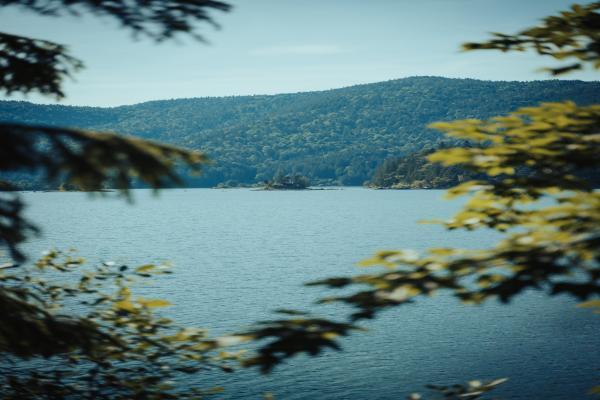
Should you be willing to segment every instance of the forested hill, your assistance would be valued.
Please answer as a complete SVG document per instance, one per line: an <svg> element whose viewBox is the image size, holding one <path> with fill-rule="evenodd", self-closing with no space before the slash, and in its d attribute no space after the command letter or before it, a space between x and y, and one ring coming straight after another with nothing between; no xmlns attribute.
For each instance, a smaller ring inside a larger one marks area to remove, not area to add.
<svg viewBox="0 0 600 400"><path fill-rule="evenodd" d="M439 143L443 137L425 126L433 121L469 118L483 118L508 112L517 108L547 101L573 100L579 104L600 103L600 82L565 81L499 82L433 77L414 77L326 91L273 95L165 100L111 108L57 106L8 101L0 102L0 120L108 130L144 137L202 150L215 162L206 169L204 177L192 184L198 186L212 186L220 182L233 181L249 183L270 179L277 173L296 173L308 176L313 183L359 185L370 179L377 166L386 159L416 152Z"/></svg>

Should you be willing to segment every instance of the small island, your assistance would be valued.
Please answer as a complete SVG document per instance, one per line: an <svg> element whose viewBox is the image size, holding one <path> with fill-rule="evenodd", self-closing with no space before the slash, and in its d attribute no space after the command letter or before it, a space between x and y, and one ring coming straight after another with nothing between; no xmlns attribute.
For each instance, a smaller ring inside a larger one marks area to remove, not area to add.
<svg viewBox="0 0 600 400"><path fill-rule="evenodd" d="M263 187L263 190L303 190L308 189L310 185L310 181L307 177L300 174L292 174L285 175L281 174L277 174L272 180L266 181Z"/></svg>

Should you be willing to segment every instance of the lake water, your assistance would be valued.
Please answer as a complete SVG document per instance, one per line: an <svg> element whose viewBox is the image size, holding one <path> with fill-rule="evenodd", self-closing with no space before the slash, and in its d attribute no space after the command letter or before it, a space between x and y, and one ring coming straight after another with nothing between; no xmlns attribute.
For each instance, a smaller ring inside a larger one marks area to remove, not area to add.
<svg viewBox="0 0 600 400"><path fill-rule="evenodd" d="M64 249L73 246L89 261L117 261L132 266L168 260L174 264L174 275L154 279L152 286L144 288L145 294L170 300L169 316L182 324L207 327L214 335L238 331L253 322L277 317L271 311L278 308L302 309L330 317L349 311L342 306L316 306L313 301L333 292L301 285L306 281L361 272L355 263L380 249L412 248L416 250L446 246L479 247L493 243L495 236L490 232L446 232L439 226L417 224L417 220L449 217L460 204L441 200L442 191L378 191L359 188L337 190L281 192L197 189L165 190L156 198L147 190L134 190L135 205L114 199L91 199L83 193L24 193L29 216L43 228L43 237L31 240L25 247L31 258L56 245ZM370 330L343 340L344 352L328 352L316 358L298 358L265 377L250 371L218 376L213 383L225 386L226 392L216 398L239 399L260 399L264 392L272 392L279 399L401 399L428 383L447 384L476 379L511 378L496 391L503 398L585 399L587 390L596 383L600 353L600 318L587 310L575 308L576 302L564 297L548 298L541 293L529 292L508 306L492 303L479 307L466 307L443 295L383 313L378 319L362 324Z"/></svg>

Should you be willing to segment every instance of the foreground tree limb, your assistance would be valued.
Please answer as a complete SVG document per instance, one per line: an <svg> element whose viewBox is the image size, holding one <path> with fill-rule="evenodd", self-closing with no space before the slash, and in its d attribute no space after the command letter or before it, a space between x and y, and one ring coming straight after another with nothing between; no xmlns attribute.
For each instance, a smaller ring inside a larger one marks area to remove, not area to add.
<svg viewBox="0 0 600 400"><path fill-rule="evenodd" d="M0 172L11 172L24 171L43 174L49 184L65 183L80 190L95 191L107 188L116 188L125 196L129 197L132 180L136 179L155 189L183 184L182 179L176 171L178 165L185 166L193 173L199 173L207 159L202 153L132 137L127 137L109 133L50 127L13 124L0 124ZM22 214L23 204L17 193L0 193L0 243L8 247L13 258L20 262L24 260L24 254L18 250L17 245L26 239L28 235L37 231L33 224L27 221ZM5 185L4 189L10 189L10 185Z"/></svg>
<svg viewBox="0 0 600 400"><path fill-rule="evenodd" d="M541 55L551 57L557 60L575 59L573 63L557 67L544 69L554 75L560 75L583 68L587 63L596 69L600 69L600 34L600 2L593 2L586 5L574 4L570 10L564 11L559 14L544 18L540 25L526 29L516 34L493 33L494 38L486 42L470 43L465 43L462 49L469 50L490 49L504 51L523 51L532 50Z"/></svg>
<svg viewBox="0 0 600 400"><path fill-rule="evenodd" d="M197 398L220 389L203 386L200 372L210 370L231 371L230 362L238 358L238 354L221 352L217 354L218 341L209 338L203 329L177 327L168 319L154 313L155 308L170 306L166 300L134 297L130 288L134 281L171 272L166 266L149 264L134 268L109 262L98 266L87 266L83 259L73 254L50 251L32 267L21 267L0 271L0 313L2 321L0 326L0 395L5 399L74 398L104 399L129 398L160 399L181 398ZM194 383L181 388L174 384L173 378L186 374ZM12 364L20 359L20 367L15 371Z"/></svg>
<svg viewBox="0 0 600 400"><path fill-rule="evenodd" d="M65 95L61 87L64 79L72 77L73 73L82 68L84 64L79 60L69 55L65 46L48 41L0 33L0 87L9 95L15 92L24 93L37 92L43 95L52 95L60 99Z"/></svg>
<svg viewBox="0 0 600 400"><path fill-rule="evenodd" d="M108 263L93 268L85 267L83 259L51 250L33 266L0 262L0 396L7 399L72 398L105 399L155 399L196 398L216 392L221 388L204 389L198 382L198 372L210 369L231 370L227 360L238 357L227 353L214 354L219 342L208 338L204 329L178 328L170 320L153 314L153 308L167 306L169 302L159 299L134 298L129 286L133 277L147 277L168 272L162 266L144 265L131 271L128 266ZM67 128L0 123L0 175L24 171L43 175L49 183L65 183L80 190L95 191L110 187L129 199L133 179L157 189L183 183L176 166L185 166L191 173L198 172L207 159L199 152L116 134ZM161 41L183 34L202 40L196 29L196 22L214 23L208 10L228 11L230 7L224 2L208 0L127 1L49 0L0 0L0 6L16 5L42 15L57 16L86 13L113 18L135 35ZM64 97L63 82L84 65L69 54L65 46L48 41L0 33L0 91L10 94L35 92L60 98ZM39 230L23 216L24 203L11 183L0 181L0 245L7 248L13 260L22 264L26 257L17 246ZM195 376L194 384L187 387L177 387L172 380L183 375Z"/></svg>
<svg viewBox="0 0 600 400"><path fill-rule="evenodd" d="M504 235L492 248L477 250L434 248L422 255L408 249L383 251L360 263L364 267L384 267L381 271L350 277L335 277L306 284L324 286L331 289L356 288L354 293L320 299L318 303L340 302L351 305L355 311L347 317L347 322L321 320L318 328L300 332L296 327L311 323L314 318L295 318L271 321L277 328L265 335L262 326L270 324L266 321L242 335L264 341L256 356L248 362L268 371L298 353L314 355L327 348L340 348L335 330L329 329L322 335L330 341L315 342L312 335L328 323L349 324L354 328L343 331L344 335L354 330L358 321L373 318L381 311L411 303L440 291L447 291L465 303L478 304L494 299L507 303L527 289L541 290L550 295L565 294L580 300L592 299L580 305L597 308L600 290L600 193L594 190L590 177L600 172L600 105L581 107L569 101L522 108L506 116L499 116L485 121L469 120L435 123L430 126L452 136L472 142L478 146L443 149L429 156L430 161L464 168L486 176L486 180L466 182L449 190L448 197L469 196L464 208L450 220L437 222L449 229L493 229ZM574 57L580 61L576 64L551 70L554 75L571 71L587 63L598 69L600 65L600 2L585 6L574 5L570 11L545 19L542 26L526 30L515 36L496 34L497 39L481 44L465 44L466 49L526 50L530 47L539 53L559 59ZM458 391L441 392L446 398L477 398L485 393L476 391L472 397L466 394L467 387L455 386ZM277 349L276 357L261 357ZM590 392L600 393L600 385Z"/></svg>

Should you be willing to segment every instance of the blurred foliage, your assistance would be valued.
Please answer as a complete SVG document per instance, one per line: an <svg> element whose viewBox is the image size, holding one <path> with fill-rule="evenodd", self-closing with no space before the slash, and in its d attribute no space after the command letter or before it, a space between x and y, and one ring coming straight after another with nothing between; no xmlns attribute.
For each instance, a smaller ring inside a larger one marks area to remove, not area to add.
<svg viewBox="0 0 600 400"><path fill-rule="evenodd" d="M154 308L165 307L170 303L160 299L134 298L130 288L136 279L171 273L166 265L144 265L134 269L109 262L95 267L86 266L84 260L71 253L50 251L31 267L5 267L0 270L0 310L2 317L0 329L0 396L5 399L73 398L106 399L155 399L196 398L220 390L216 388L202 389L197 372L209 370L231 371L230 363L240 356L236 353L217 352L219 342L209 339L203 329L177 327L168 319L154 313ZM178 385L174 382L183 375L188 375L188 385Z"/></svg>
<svg viewBox="0 0 600 400"><path fill-rule="evenodd" d="M427 385L427 388L437 395L434 397L430 397L430 399L461 400L463 399L472 400L482 399L482 396L494 389L499 385L505 382L508 379L499 379L487 382L483 382L478 380L474 380L464 384L456 384L449 386ZM408 400L426 400L420 393L413 393L408 398ZM493 400L493 397L488 399Z"/></svg>
<svg viewBox="0 0 600 400"><path fill-rule="evenodd" d="M65 182L81 190L97 191L106 187L117 188L128 197L131 179L137 178L154 188L166 187L183 183L175 171L175 167L178 162L186 165L194 171L199 172L201 164L206 162L205 156L199 153L168 145L151 142L137 138L120 136L113 134L61 128L8 124L1 124L0 129L0 171L27 170L41 172L43 180L49 183ZM34 232L33 225L25 220L22 214L23 205L16 193L0 193L0 244L7 245L13 257L18 261L24 261L24 255L17 249L17 245L27 237L27 232ZM6 184L4 189L10 188L10 184Z"/></svg>
<svg viewBox="0 0 600 400"><path fill-rule="evenodd" d="M426 157L437 150L429 148L428 149L402 157L386 159L377 169L374 173L372 179L367 183L367 187L378 188L405 189L434 189L449 188L469 180L477 178L484 180L485 176L465 169L458 166L444 166L429 161ZM471 142L460 143L460 147L471 147ZM440 148L444 147L443 142Z"/></svg>
<svg viewBox="0 0 600 400"><path fill-rule="evenodd" d="M358 329L355 324L360 320L373 318L382 310L414 302L420 298L441 291L449 292L464 303L479 304L492 299L507 303L526 290L538 290L550 295L564 294L579 300L587 300L581 307L597 308L600 286L600 192L594 191L591 179L600 169L600 105L583 106L568 101L559 103L543 103L536 107L524 107L505 116L434 123L430 125L453 138L473 142L475 146L442 149L430 155L428 160L449 167L457 166L487 178L465 182L448 190L448 197L466 196L465 206L452 219L437 222L448 228L468 230L491 229L503 236L492 248L474 250L447 248L433 248L422 254L409 250L382 251L361 262L362 267L385 267L371 273L348 277L336 277L308 283L333 289L344 289L344 295L321 298L320 303L338 302L352 306L354 311L344 322L320 321L319 326L305 333L295 328L314 319L298 317L274 321L277 328L265 336L262 327L265 321L254 330L243 332L244 337L268 340L249 362L269 371L288 357L304 352L310 355L319 353L311 334L316 331L323 337L334 339L340 335L333 327L351 325L343 333ZM477 398L485 393L469 386L433 387L444 398ZM570 46L583 46L585 42L577 30L568 35ZM599 63L600 54L591 53L582 62ZM590 37L600 36L600 25L589 26ZM336 344L323 341L315 343L322 348L337 348ZM595 4L588 7L573 6L576 13L596 8ZM263 352L276 353L276 357L261 358ZM528 170L526 174L517 173L523 168ZM596 13L588 18L596 21Z"/></svg>
<svg viewBox="0 0 600 400"><path fill-rule="evenodd" d="M229 360L237 359L238 355L217 351L220 342L208 339L203 329L177 327L168 319L154 313L152 309L169 305L165 300L134 298L129 287L133 279L167 273L163 266L145 265L132 270L127 266L107 263L94 268L85 266L83 260L72 255L51 251L34 265L0 264L0 397L8 399L61 399L65 398L112 399L154 399L197 398L219 392L220 388L203 390L197 372L214 369L230 372ZM198 172L207 159L201 153L155 142L110 133L48 125L6 121L0 124L0 173L4 176L25 171L51 184L88 191L97 191L107 187L115 188L128 199L132 180L138 180L155 189L182 183L180 164L186 167L185 172ZM199 21L213 22L206 11L214 9L227 11L230 7L223 2L203 0L134 1L40 0L2 0L1 6L17 5L27 10L50 16L87 13L114 18L137 35L144 35L159 42L181 33L201 39L193 24ZM62 81L81 67L82 63L68 54L64 46L51 42L0 33L0 90L8 94L37 92L63 98ZM40 230L23 217L24 203L12 184L0 180L0 245L5 246L15 262L23 263L26 257L16 246ZM177 386L177 379L189 374L191 385Z"/></svg>
<svg viewBox="0 0 600 400"><path fill-rule="evenodd" d="M451 147L442 143L440 147L429 149L402 157L386 159L376 170L371 181L367 183L367 187L378 188L405 189L447 189L472 180L485 181L497 180L497 176L489 176L483 172L464 167L459 164L444 164L429 160L428 157L435 152ZM573 171L573 175L594 188L600 188L600 168L596 165L577 165ZM535 172L527 163L523 165L516 165L514 169L514 175L518 177L527 176ZM490 144L486 141L482 142L469 141L459 141L457 146L464 148L478 147L485 148ZM430 126L436 127L436 123Z"/></svg>
<svg viewBox="0 0 600 400"><path fill-rule="evenodd" d="M115 20L124 28L132 31L135 36L144 36L159 41L171 39L180 33L199 40L203 40L202 36L197 32L198 22L208 22L214 26L218 26L208 12L215 10L226 11L231 9L230 5L221 1L211 0L0 0L0 6L17 6L25 10L45 16L60 17L64 16L90 14L100 17L107 17Z"/></svg>
<svg viewBox="0 0 600 400"><path fill-rule="evenodd" d="M381 309L405 303L422 294L429 295L440 289L450 290L461 300L468 303L479 303L494 297L505 303L527 288L547 291L550 295L565 293L581 299L600 294L600 274L598 249L600 245L600 196L587 181L573 174L578 170L598 166L597 150L599 142L600 106L577 107L574 103L548 103L541 106L521 109L505 117L498 117L487 121L471 120L433 124L453 136L492 144L485 147L455 148L441 150L429 156L429 160L449 165L458 165L496 179L466 182L449 190L448 198L469 194L465 207L450 220L442 221L446 228L473 230L484 228L496 230L506 235L493 248L482 250L465 250L445 248L432 249L424 256L408 251L384 251L360 263L364 266L383 265L391 271L346 278L334 278L310 284L339 288L354 284L367 285L369 289L352 295L328 298L322 301L339 301L350 304L358 309L353 319L371 318ZM514 171L524 164L530 169L527 175L517 176ZM551 205L537 202L542 199Z"/></svg>
<svg viewBox="0 0 600 400"><path fill-rule="evenodd" d="M154 188L183 183L175 164L180 162L193 171L199 171L200 166L208 160L198 152L130 137L124 137L114 134L28 123L0 122L0 245L6 245L15 261L24 261L24 256L16 246L37 229L22 216L23 204L18 195L2 193L19 188L5 179L25 172L55 187L62 185L93 191L107 187L116 188L126 195L133 178ZM215 24L207 11L216 9L226 11L231 7L219 1L203 0L136 1L40 0L0 0L0 6L16 6L47 16L88 13L115 18L126 28L137 34L144 35L158 41L169 39L181 33L200 39L193 23L205 21ZM0 33L0 90L8 94L19 92L25 94L36 91L42 94L63 97L62 80L83 66L80 61L68 55L64 46L51 42Z"/></svg>
<svg viewBox="0 0 600 400"><path fill-rule="evenodd" d="M199 40L203 40L201 35L197 32L195 24L201 20L217 26L209 14L209 10L229 11L230 6L224 2L209 0L136 0L132 1L92 0L0 0L0 7L17 6L25 10L45 16L55 16L91 14L114 19L123 27L133 32L134 36L144 36L157 41L161 41L174 38L177 34L184 34ZM0 90L10 94L14 92L26 93L37 92L46 95L53 95L59 99L65 97L61 86L64 79L72 77L72 73L83 67L83 63L69 54L67 48L63 45L43 40L0 33Z"/></svg>
<svg viewBox="0 0 600 400"><path fill-rule="evenodd" d="M58 98L65 97L60 85L65 78L71 77L73 73L82 67L82 63L68 54L66 48L62 45L43 40L34 39L7 34L0 32L0 88L9 95L14 92L27 93L35 91L47 95L54 95Z"/></svg>
<svg viewBox="0 0 600 400"><path fill-rule="evenodd" d="M576 59L575 63L553 68L546 69L554 75L564 74L582 68L585 63L596 69L600 69L600 37L598 33L600 29L600 2L594 2L587 5L572 5L570 10L543 19L543 23L537 26L526 29L514 35L495 33L494 38L486 42L478 43L467 43L462 46L466 50L492 49L504 51L520 51L533 50L540 55L549 56L557 60Z"/></svg>
<svg viewBox="0 0 600 400"><path fill-rule="evenodd" d="M300 313L297 318L268 321L256 324L256 329L235 335L242 341L272 339L267 345L259 349L256 355L246 358L242 363L247 367L258 366L263 373L271 372L276 365L288 358L301 353L307 353L312 356L316 356L328 348L337 350L341 349L335 339L341 336L347 336L351 331L361 329L350 323L339 323L324 319L316 318L308 318L307 314Z"/></svg>
<svg viewBox="0 0 600 400"><path fill-rule="evenodd" d="M300 174L309 178L312 185L361 185L372 179L374 173L384 160L402 157L444 145L461 146L465 141L446 137L426 126L432 122L471 118L485 119L542 102L573 100L582 105L600 103L600 83L575 81L500 82L432 77L413 77L328 91L267 96L245 96L167 100L112 108L36 105L24 102L0 102L0 121L37 125L68 126L94 130L120 132L202 151L214 161L199 178L186 179L187 186L210 187L230 181L243 185L249 185L272 179L280 171L285 174ZM12 181L25 190L54 189L43 178L18 173L10 176ZM450 168L441 186L459 177L458 168ZM430 173L415 174L416 181Z"/></svg>
<svg viewBox="0 0 600 400"><path fill-rule="evenodd" d="M210 393L195 391L191 385L176 386L177 377L213 368L229 371L228 360L237 360L238 354L213 355L218 346L252 340L268 342L243 363L261 368L265 372L297 353L319 354L325 348L339 349L338 338L359 329L355 322L375 316L379 310L408 303L439 290L448 290L464 302L479 303L494 297L506 302L527 288L588 299L598 295L600 197L576 171L580 168L597 168L599 106L580 106L567 102L524 108L505 117L491 118L498 105L515 106L509 97L486 95L487 103L467 92L461 94L469 113L479 110L483 115L457 115L443 96L444 106L425 104L436 97L417 97L419 104L405 103L411 112L405 114L426 138L438 137L421 126L436 119L481 118L433 125L458 139L480 142L486 146L442 150L428 159L450 166L456 165L493 178L488 180L466 182L448 192L453 196L471 194L464 209L452 219L442 223L449 229L494 229L506 235L495 247L483 250L433 249L423 256L409 251L384 251L363 262L364 266L383 265L387 271L310 283L335 288L359 285L364 289L354 294L325 298L321 302L344 302L356 308L347 321L337 322L288 310L281 311L291 317L262 323L236 336L211 341L202 330L177 328L167 319L155 315L151 309L168 305L164 300L134 298L129 287L131 277L165 273L161 266L146 265L130 271L128 267L107 264L89 270L78 257L50 251L33 269L6 264L0 268L0 344L2 395L6 398L186 398ZM47 179L62 178L87 190L97 190L108 184L125 191L131 186L130 177L138 177L155 188L178 180L172 169L178 159L194 168L206 160L200 154L136 139L46 126L47 119L32 126L10 121L2 126L1 171L37 170ZM197 37L188 21L209 20L203 8L227 9L222 3L211 1L6 1L2 5L16 4L45 15L60 15L81 10L112 17L134 32L160 41L182 32ZM339 113L351 119L333 118L336 91L325 92L317 104L328 112L314 108L276 118L253 132L285 132L291 126L303 126L302 137L314 138L315 146L326 149L330 142L320 141L311 121L344 139L355 134L357 143L365 142L365 130L374 138L382 128L374 122L385 120L387 111L401 112L384 101L381 83L373 94L348 99ZM25 92L36 91L61 97L60 83L78 64L60 45L23 38L8 44L6 36L0 38L0 58L13 63L49 61L46 71L33 68L42 80L35 82L6 71L0 90ZM575 51L597 36L595 8L573 7L578 16L562 15L574 23L592 21L587 31L562 29L569 40L539 37L567 53L536 47L538 52L559 58L576 57L581 63L598 61L593 40L585 53ZM2 213L1 238L17 261L23 257L15 247L34 227L22 218L22 203L16 193L0 202ZM450 387L430 386L444 398L478 398L502 381L475 382ZM219 137L224 148L230 146L251 159L238 144L254 140L251 134L244 138L234 129ZM594 84L557 82L547 84L560 88L560 100L581 95L579 88L595 88ZM440 94L439 89L462 80L434 79L435 85L426 90ZM533 41L531 31L520 43L505 46L504 50L520 49ZM351 160L377 167L358 152L348 151ZM159 134L150 128L133 132L162 139L166 129ZM368 113L356 105L365 99L374 106ZM402 82L417 86L429 78L413 78ZM588 94L581 102L596 102L596 93ZM522 176L515 172L524 165L532 172ZM156 111L161 101L141 106ZM260 99L290 99L292 95L256 98ZM361 86L343 90L352 94L360 93ZM397 131L406 126L396 124L385 127ZM77 279L60 278L80 271ZM521 97L528 105L537 98ZM594 299L581 306L596 307ZM307 93L303 107L313 101ZM347 176L362 176L348 170L344 169ZM19 360L19 371L10 367ZM217 118L232 118L226 112ZM287 147L301 147L291 141ZM257 113L251 106L245 112ZM292 155L279 155L283 161Z"/></svg>

